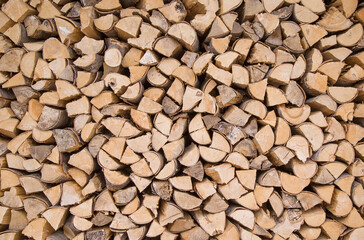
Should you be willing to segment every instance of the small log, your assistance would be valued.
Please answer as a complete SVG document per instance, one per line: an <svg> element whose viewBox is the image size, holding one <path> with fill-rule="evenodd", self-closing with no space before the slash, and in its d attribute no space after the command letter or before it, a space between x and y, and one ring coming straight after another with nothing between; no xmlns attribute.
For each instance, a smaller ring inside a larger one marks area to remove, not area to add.
<svg viewBox="0 0 364 240"><path fill-rule="evenodd" d="M263 154L264 153L266 153L273 145L275 140L273 131L271 127L267 125L259 130L254 137L253 141L257 147L258 151Z"/></svg>
<svg viewBox="0 0 364 240"><path fill-rule="evenodd" d="M301 23L312 23L318 20L319 16L306 7L298 4L295 4L294 6L293 15L296 20Z"/></svg>
<svg viewBox="0 0 364 240"><path fill-rule="evenodd" d="M81 144L76 134L71 130L56 129L52 132L54 132L54 136L58 147L60 152L71 152L76 150L80 148L81 146ZM66 141L62 140L65 139L66 139Z"/></svg>
<svg viewBox="0 0 364 240"><path fill-rule="evenodd" d="M224 163L222 164L206 168L205 171L205 173L218 183L222 184L226 184L227 183L234 178L234 167L227 163Z"/></svg>
<svg viewBox="0 0 364 240"><path fill-rule="evenodd" d="M232 74L224 70L217 67L211 63L209 63L206 72L210 77L222 84L224 84L228 86L230 86L232 82Z"/></svg>
<svg viewBox="0 0 364 240"><path fill-rule="evenodd" d="M331 237L331 238L338 239L341 234L345 231L346 227L340 223L334 220L327 220L323 223L322 228L324 233Z"/></svg>
<svg viewBox="0 0 364 240"><path fill-rule="evenodd" d="M43 218L39 218L32 221L23 229L22 234L24 234L26 236L36 239L44 239L46 238L54 232L54 231L50 224Z"/></svg>
<svg viewBox="0 0 364 240"><path fill-rule="evenodd" d="M199 197L204 200L213 195L216 193L216 190L213 183L207 179L204 180L200 182L197 182L195 183L194 188Z"/></svg>
<svg viewBox="0 0 364 240"><path fill-rule="evenodd" d="M84 197L81 192L81 189L77 183L72 181L68 181L68 182L62 184L62 196L60 202L61 206L66 206L80 203L84 198Z"/></svg>
<svg viewBox="0 0 364 240"><path fill-rule="evenodd" d="M64 225L67 218L67 208L61 207L53 207L55 208L51 208L42 213L42 215L52 227L52 228L56 230L60 229Z"/></svg>
<svg viewBox="0 0 364 240"><path fill-rule="evenodd" d="M267 114L267 109L265 105L259 101L257 100L252 100L252 99L247 101L242 104L242 109L248 113L249 113L261 119L264 119Z"/></svg>
<svg viewBox="0 0 364 240"><path fill-rule="evenodd" d="M349 29L345 32L337 36L337 42L342 46L347 47L351 47L353 46L362 38L363 34L363 28L361 24L360 23L354 25Z"/></svg>
<svg viewBox="0 0 364 240"><path fill-rule="evenodd" d="M275 61L275 56L273 52L271 51L269 47L261 43L256 43L251 49L250 56L247 60L247 62L251 64L260 63L273 64Z"/></svg>
<svg viewBox="0 0 364 240"><path fill-rule="evenodd" d="M195 31L190 25L184 22L183 22L172 25L169 29L167 34L171 36L181 43L184 47L193 52L195 52L196 51L199 44L199 43L196 32ZM181 35L180 32L185 32L186 34Z"/></svg>

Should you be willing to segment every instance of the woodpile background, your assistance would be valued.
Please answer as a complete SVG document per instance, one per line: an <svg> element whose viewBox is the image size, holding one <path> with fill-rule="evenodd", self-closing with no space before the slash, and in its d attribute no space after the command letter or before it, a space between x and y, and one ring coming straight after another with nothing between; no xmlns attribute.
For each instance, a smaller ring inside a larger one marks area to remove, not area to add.
<svg viewBox="0 0 364 240"><path fill-rule="evenodd" d="M143 239L236 240L280 239L364 240L364 103L364 3L357 0L99 0L0 0L0 240L64 240Z"/></svg>

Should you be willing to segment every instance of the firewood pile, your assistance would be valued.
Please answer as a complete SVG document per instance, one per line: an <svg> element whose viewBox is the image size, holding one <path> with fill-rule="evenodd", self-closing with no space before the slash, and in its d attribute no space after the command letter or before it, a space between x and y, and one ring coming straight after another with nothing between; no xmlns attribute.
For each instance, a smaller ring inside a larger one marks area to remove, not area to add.
<svg viewBox="0 0 364 240"><path fill-rule="evenodd" d="M364 239L364 138L364 2L355 0L81 0L0 0L0 240L34 239L39 240L139 240L144 239L181 240L235 240L284 239L357 240Z"/></svg>

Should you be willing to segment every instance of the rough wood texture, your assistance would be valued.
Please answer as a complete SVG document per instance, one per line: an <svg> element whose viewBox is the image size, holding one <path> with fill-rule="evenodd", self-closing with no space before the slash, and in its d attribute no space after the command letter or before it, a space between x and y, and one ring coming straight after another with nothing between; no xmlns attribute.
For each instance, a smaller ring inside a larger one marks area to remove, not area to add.
<svg viewBox="0 0 364 240"><path fill-rule="evenodd" d="M39 240L125 240L159 239L164 240L239 240L281 239L358 240L364 237L364 4L358 0L52 0L0 0L0 240L34 239Z"/></svg>

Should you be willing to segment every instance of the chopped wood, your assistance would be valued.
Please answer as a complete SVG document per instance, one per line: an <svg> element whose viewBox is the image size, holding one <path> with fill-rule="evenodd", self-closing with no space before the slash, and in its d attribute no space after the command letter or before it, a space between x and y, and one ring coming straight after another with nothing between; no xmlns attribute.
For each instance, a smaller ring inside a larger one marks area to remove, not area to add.
<svg viewBox="0 0 364 240"><path fill-rule="evenodd" d="M359 0L172 0L95 0L85 1L56 0L0 1L0 238L15 240L25 238L41 240L90 239L190 239L194 240L267 239L361 239L364 233L363 203L364 163L364 69L364 6Z"/></svg>
<svg viewBox="0 0 364 240"><path fill-rule="evenodd" d="M318 21L319 16L313 12L308 8L299 4L294 4L294 8L293 15L296 20L300 23L311 23L316 21L317 19Z"/></svg>

